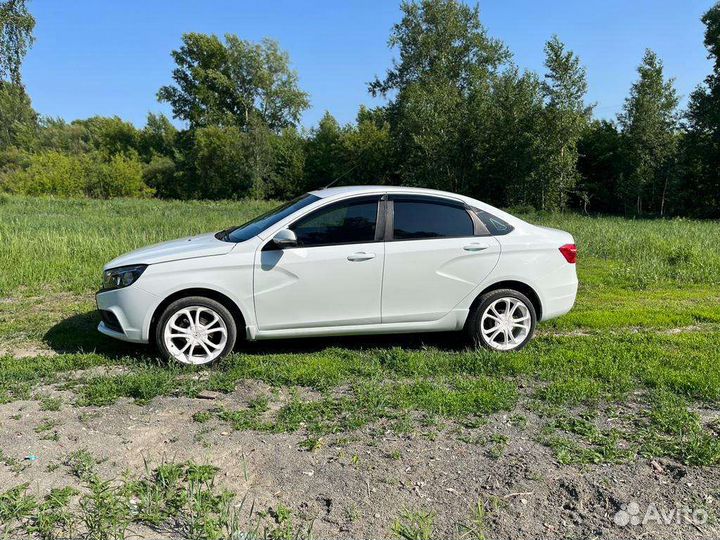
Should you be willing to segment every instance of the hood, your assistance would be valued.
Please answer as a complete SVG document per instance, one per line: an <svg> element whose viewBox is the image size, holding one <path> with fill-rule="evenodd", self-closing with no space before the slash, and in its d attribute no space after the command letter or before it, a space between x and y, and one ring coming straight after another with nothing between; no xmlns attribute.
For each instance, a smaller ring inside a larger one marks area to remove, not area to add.
<svg viewBox="0 0 720 540"><path fill-rule="evenodd" d="M122 255L114 259L105 265L104 269L115 268L121 266L140 264L153 264L193 258L226 254L231 251L236 244L219 240L215 236L214 232L206 234L169 241L145 247Z"/></svg>

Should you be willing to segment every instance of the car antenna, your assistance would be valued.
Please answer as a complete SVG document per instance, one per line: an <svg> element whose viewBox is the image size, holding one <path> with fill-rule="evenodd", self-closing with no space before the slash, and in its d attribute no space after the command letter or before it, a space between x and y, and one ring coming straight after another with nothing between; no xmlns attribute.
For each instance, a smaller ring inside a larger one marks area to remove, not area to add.
<svg viewBox="0 0 720 540"><path fill-rule="evenodd" d="M347 170L328 184L327 185L323 187L323 189L327 189L331 187L335 184L341 179L354 170L361 164L357 163L357 164Z"/></svg>

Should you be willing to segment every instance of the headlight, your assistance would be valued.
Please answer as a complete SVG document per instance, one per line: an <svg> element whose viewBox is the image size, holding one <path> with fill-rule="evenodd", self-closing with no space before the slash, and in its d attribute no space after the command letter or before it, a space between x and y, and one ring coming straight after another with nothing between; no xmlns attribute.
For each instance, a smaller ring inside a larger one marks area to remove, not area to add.
<svg viewBox="0 0 720 540"><path fill-rule="evenodd" d="M102 289L104 291L127 287L133 283L140 277L147 267L147 265L134 265L115 268L104 271Z"/></svg>

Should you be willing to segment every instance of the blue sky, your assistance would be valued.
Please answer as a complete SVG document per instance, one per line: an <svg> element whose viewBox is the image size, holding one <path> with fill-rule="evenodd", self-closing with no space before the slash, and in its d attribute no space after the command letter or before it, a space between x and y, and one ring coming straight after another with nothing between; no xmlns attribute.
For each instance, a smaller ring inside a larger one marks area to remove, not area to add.
<svg viewBox="0 0 720 540"><path fill-rule="evenodd" d="M386 47L391 25L400 18L399 0L290 1L286 0L156 0L90 1L31 0L29 6L36 19L36 43L25 61L23 77L36 109L42 114L71 120L96 115L117 115L142 127L148 112L172 112L154 98L159 87L169 82L173 65L169 51L178 47L183 32L234 33L244 39L275 38L290 54L293 66L299 73L301 87L311 95L311 108L303 116L302 125L312 127L327 109L343 123L353 121L359 105L381 103L367 95L367 82L389 66L394 53ZM589 87L588 101L597 102L596 117L613 118L622 105L645 47L653 48L663 60L667 74L676 77L676 86L685 103L689 92L708 75L711 66L702 43L704 27L698 18L713 3L706 0L481 0L481 17L490 35L503 40L511 50L519 67L543 72L543 44L554 32L580 56L588 71Z"/></svg>

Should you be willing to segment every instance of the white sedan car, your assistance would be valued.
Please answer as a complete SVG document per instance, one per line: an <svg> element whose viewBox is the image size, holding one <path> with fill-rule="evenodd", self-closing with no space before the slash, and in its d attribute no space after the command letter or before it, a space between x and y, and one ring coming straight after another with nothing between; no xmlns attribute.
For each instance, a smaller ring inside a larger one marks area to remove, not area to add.
<svg viewBox="0 0 720 540"><path fill-rule="evenodd" d="M571 234L528 223L474 199L450 193L417 188L375 186L329 188L308 193L238 227L146 247L118 257L105 266L103 285L96 298L102 321L97 329L108 336L135 343L155 342L164 356L189 364L206 364L231 353L239 333L249 340L310 336L422 332L465 330L475 344L499 351L519 350L531 339L537 322L559 316L571 310L577 293L576 248Z"/></svg>

